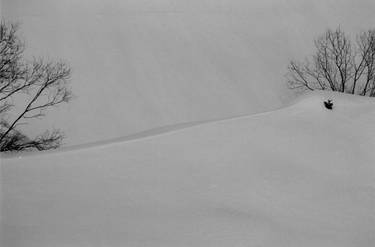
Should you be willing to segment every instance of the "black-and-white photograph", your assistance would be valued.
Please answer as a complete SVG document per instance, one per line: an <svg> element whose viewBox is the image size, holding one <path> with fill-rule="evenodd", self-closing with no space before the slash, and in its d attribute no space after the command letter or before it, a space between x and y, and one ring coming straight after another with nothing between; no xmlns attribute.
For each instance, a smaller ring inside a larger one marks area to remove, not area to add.
<svg viewBox="0 0 375 247"><path fill-rule="evenodd" d="M375 247L375 0L52 0L0 0L0 247Z"/></svg>

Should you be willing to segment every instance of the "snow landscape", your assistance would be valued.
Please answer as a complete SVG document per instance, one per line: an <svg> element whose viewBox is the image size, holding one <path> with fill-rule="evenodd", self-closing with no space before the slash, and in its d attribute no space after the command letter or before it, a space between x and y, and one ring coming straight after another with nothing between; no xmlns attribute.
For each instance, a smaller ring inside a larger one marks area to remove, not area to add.
<svg viewBox="0 0 375 247"><path fill-rule="evenodd" d="M129 140L122 140L92 147L18 157L3 157L2 166L2 246L223 246L328 246L333 247L358 246L369 247L375 245L375 155L373 151L375 144L375 102L370 98L329 93L313 93L305 96L289 106L279 110L260 114L206 123ZM326 110L322 103L327 97L334 101L334 111Z"/></svg>
<svg viewBox="0 0 375 247"><path fill-rule="evenodd" d="M187 122L217 119L257 113L279 108L290 101L291 95L285 84L286 68L290 59L301 59L311 52L314 38L328 27L340 25L351 33L373 27L375 0L361 0L354 2L350 0L254 0L33 0L2 0L2 16L7 20L21 23L20 32L26 41L26 52L28 56L37 56L66 61L72 68L72 91L76 97L67 105L49 111L44 119L24 127L31 135L52 128L61 128L66 134L65 145L85 144L125 136L155 128Z"/></svg>
<svg viewBox="0 0 375 247"><path fill-rule="evenodd" d="M22 22L22 33L26 39L28 54L65 59L73 68L72 85L76 100L47 114L46 120L25 126L24 130L32 135L52 126L63 129L67 136L65 146L55 151L18 153L0 153L0 247L294 247L375 247L375 99L327 91L314 91L297 96L287 89L284 77L288 61L293 58L299 59L310 53L313 38L328 26L342 24L350 33L373 27L375 2L371 0L350 1L346 0L319 1L276 0L256 1L234 0L177 0L106 0L0 0L1 17ZM325 109L323 102L332 99L333 110Z"/></svg>

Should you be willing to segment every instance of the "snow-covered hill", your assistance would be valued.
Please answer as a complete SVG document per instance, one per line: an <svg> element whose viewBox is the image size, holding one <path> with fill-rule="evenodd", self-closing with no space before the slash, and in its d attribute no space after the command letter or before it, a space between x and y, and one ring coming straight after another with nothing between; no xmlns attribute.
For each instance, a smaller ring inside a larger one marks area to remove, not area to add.
<svg viewBox="0 0 375 247"><path fill-rule="evenodd" d="M287 107L276 111L249 116L201 124L184 128L156 132L152 135L80 149L12 157L3 157L1 166L2 204L2 247L86 246L153 246L200 246L204 247L235 246L310 247L314 246L345 247L371 247L375 245L375 152L375 103L373 99L332 93L315 93L306 96ZM334 111L323 108L323 100L331 98L334 103Z"/></svg>

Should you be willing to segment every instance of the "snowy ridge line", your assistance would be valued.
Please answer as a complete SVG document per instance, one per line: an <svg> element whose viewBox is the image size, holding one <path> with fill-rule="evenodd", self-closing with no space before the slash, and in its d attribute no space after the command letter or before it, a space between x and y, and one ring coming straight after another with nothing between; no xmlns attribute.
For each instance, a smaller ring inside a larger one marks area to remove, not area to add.
<svg viewBox="0 0 375 247"><path fill-rule="evenodd" d="M69 146L57 149L38 152L4 153L0 153L0 159L13 159L34 156L53 154L69 152L102 147L115 144L133 142L169 134L197 127L208 124L213 124L217 123L233 121L241 119L250 119L282 111L299 106L304 111L308 110L304 104L304 102L310 105L309 101L323 102L325 100L330 99L334 99L334 102L344 96L350 98L352 103L369 104L373 104L375 103L374 99L367 97L362 97L330 91L317 91L304 94L281 107L273 110L251 114L248 114L225 118L200 121L186 122L163 126L143 131L133 134L121 137L104 140L95 142Z"/></svg>
<svg viewBox="0 0 375 247"><path fill-rule="evenodd" d="M90 143L86 143L77 145L72 145L67 147L63 147L53 150L29 152L11 153L0 153L0 159L14 159L27 157L61 153L83 150L94 148L102 147L114 144L125 143L142 140L155 137L169 134L204 125L237 120L256 117L280 111L288 108L295 104L289 104L285 106L277 109L252 114L248 114L225 118L218 119L214 119L202 121L186 122L163 126L143 131L133 134L121 137L104 140Z"/></svg>

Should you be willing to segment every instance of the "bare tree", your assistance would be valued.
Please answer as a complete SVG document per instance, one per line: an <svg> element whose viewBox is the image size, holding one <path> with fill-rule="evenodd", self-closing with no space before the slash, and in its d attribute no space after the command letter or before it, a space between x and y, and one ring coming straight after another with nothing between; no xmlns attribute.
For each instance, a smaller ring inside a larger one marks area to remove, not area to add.
<svg viewBox="0 0 375 247"><path fill-rule="evenodd" d="M375 96L375 29L360 33L357 38L354 44L342 29L338 28L335 30L328 30L314 42L316 50L315 54L304 62L291 61L289 65L287 77L290 88L304 90L329 90L347 93L373 97Z"/></svg>
<svg viewBox="0 0 375 247"><path fill-rule="evenodd" d="M0 127L0 151L44 150L55 148L59 147L63 138L63 134L59 130L47 131L33 139L29 138L20 132L17 128L20 124L25 124L25 120L36 118L42 118L48 108L67 102L71 99L71 90L67 87L71 72L70 68L63 62L46 62L42 59L35 59L29 62L24 59L23 55L25 48L24 42L17 35L18 25L1 22L0 25L0 112L1 116Z"/></svg>

